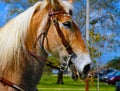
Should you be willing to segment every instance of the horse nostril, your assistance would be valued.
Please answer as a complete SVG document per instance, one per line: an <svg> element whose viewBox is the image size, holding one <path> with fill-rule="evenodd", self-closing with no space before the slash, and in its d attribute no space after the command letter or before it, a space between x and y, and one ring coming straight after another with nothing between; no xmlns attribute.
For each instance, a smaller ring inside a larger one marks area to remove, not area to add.
<svg viewBox="0 0 120 91"><path fill-rule="evenodd" d="M90 71L91 67L91 66L92 65L88 64L84 67L83 72L85 74L86 74Z"/></svg>

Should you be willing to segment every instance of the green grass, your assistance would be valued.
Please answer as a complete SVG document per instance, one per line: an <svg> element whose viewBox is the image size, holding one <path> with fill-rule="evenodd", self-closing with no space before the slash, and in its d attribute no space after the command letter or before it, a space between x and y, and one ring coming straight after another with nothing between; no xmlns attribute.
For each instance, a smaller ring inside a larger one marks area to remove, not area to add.
<svg viewBox="0 0 120 91"><path fill-rule="evenodd" d="M68 76L64 76L64 85L62 85L56 84L57 80L57 76L51 75L43 75L39 84L38 83L38 87L39 91L85 91L85 82L79 79L78 81L74 81ZM115 86L108 85L104 83L100 83L100 90L99 91L110 91L115 91ZM89 83L89 91L97 91L97 83L95 80L94 85L90 85Z"/></svg>

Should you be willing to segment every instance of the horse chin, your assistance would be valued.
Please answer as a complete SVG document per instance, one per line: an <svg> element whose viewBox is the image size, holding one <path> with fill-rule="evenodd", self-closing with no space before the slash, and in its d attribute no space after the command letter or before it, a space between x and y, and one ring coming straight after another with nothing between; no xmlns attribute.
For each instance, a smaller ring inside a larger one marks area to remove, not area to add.
<svg viewBox="0 0 120 91"><path fill-rule="evenodd" d="M69 70L70 70L72 74L71 73L71 78L75 81L79 80L77 79L80 78L81 80L85 80L86 79L89 72L83 71L84 72L79 72L76 68L74 64L71 62L70 62L69 66Z"/></svg>
<svg viewBox="0 0 120 91"><path fill-rule="evenodd" d="M79 73L79 76L81 80L86 80L87 76L87 74Z"/></svg>
<svg viewBox="0 0 120 91"><path fill-rule="evenodd" d="M79 80L78 79L78 75L74 76L72 76L72 79L75 81Z"/></svg>
<svg viewBox="0 0 120 91"><path fill-rule="evenodd" d="M90 64L86 65L82 71L80 70L76 67L77 72L78 70L79 77L81 80L85 80L87 77L90 70L90 65L88 65Z"/></svg>

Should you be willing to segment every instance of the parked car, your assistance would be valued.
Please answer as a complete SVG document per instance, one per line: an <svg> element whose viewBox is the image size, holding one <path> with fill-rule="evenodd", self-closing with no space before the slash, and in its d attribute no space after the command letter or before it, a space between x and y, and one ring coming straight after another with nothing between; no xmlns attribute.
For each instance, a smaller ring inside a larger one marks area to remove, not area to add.
<svg viewBox="0 0 120 91"><path fill-rule="evenodd" d="M101 76L103 75L103 71L105 70L99 70L101 71L96 71L94 76L96 79L98 75Z"/></svg>
<svg viewBox="0 0 120 91"><path fill-rule="evenodd" d="M108 78L109 78L118 70L114 70L104 75L100 76L99 80L102 82L106 82Z"/></svg>
<svg viewBox="0 0 120 91"><path fill-rule="evenodd" d="M110 69L106 69L104 72L104 75L109 73L115 71L115 69L109 68Z"/></svg>
<svg viewBox="0 0 120 91"><path fill-rule="evenodd" d="M110 68L108 69L103 69L95 73L95 77L97 77L98 73L100 78L101 77L111 72L115 71L115 69Z"/></svg>
<svg viewBox="0 0 120 91"><path fill-rule="evenodd" d="M120 71L116 71L115 73L108 78L106 82L109 84L115 85L116 83L116 82L120 81Z"/></svg>

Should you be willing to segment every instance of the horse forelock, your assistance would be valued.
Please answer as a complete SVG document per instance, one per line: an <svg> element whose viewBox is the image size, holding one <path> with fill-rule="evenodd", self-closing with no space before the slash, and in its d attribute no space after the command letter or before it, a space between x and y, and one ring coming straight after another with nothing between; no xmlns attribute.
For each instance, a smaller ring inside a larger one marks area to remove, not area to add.
<svg viewBox="0 0 120 91"><path fill-rule="evenodd" d="M21 52L21 47L24 47L24 42L27 32L31 19L33 15L36 10L36 9L40 8L41 2L36 3L34 6L33 6L28 9L11 20L4 26L0 29L0 68L1 66L0 70L5 71L3 70L13 64L14 66L17 65L15 66L19 65L20 56ZM12 60L15 59L14 61Z"/></svg>
<svg viewBox="0 0 120 91"><path fill-rule="evenodd" d="M60 2L62 6L63 6L67 13L69 13L69 10L73 11L74 9L74 8L72 4L67 2L68 1L62 1Z"/></svg>

